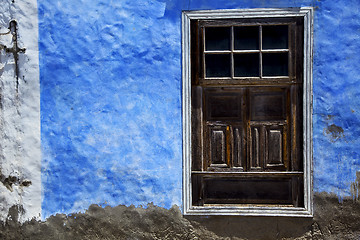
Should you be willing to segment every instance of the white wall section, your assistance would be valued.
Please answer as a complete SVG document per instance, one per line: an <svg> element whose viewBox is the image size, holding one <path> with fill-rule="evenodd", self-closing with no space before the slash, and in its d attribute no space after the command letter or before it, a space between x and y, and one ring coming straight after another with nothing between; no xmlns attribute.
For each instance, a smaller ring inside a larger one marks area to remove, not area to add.
<svg viewBox="0 0 360 240"><path fill-rule="evenodd" d="M0 182L0 220L4 221L6 218L15 217L9 215L9 209L15 205L18 210L20 223L32 218L39 219L41 214L41 162L40 139L40 96L39 73L38 34L37 0L1 0L0 9L0 99ZM17 21L17 43L19 48L26 48L25 52L18 52L18 59L14 53L14 35L9 30L9 23L13 20ZM16 74L16 64L18 68L18 74Z"/></svg>

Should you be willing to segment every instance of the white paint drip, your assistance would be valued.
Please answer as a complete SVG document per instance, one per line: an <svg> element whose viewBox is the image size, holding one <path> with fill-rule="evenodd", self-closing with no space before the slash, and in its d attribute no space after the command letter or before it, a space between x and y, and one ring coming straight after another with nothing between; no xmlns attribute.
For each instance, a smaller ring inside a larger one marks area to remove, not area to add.
<svg viewBox="0 0 360 240"><path fill-rule="evenodd" d="M2 0L0 7L0 33L5 33L8 31L9 23L12 19L16 20L18 24L18 47L27 49L25 53L19 53L18 64L19 68L18 83L18 89L16 89L15 62L13 54L5 52L4 48L0 48L0 90L1 98L0 117L0 169L3 176L1 180L10 176L15 177L18 179L12 186L12 191L0 182L0 220L4 221L8 216L8 209L14 205L20 205L25 210L19 216L19 221L22 222L32 218L40 219L41 211L41 162L40 139L40 96L39 73L38 34L38 25L37 4L37 0L21 0L23 1ZM11 33L4 35L0 35L0 46L4 45L9 48L13 46ZM30 186L20 186L23 181L31 181Z"/></svg>

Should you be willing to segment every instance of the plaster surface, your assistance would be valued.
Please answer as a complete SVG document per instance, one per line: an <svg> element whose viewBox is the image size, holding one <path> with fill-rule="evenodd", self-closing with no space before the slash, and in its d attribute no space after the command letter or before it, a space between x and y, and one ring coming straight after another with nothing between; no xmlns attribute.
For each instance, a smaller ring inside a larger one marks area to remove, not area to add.
<svg viewBox="0 0 360 240"><path fill-rule="evenodd" d="M115 239L121 237L135 238L208 239L272 239L276 238L303 239L358 239L360 232L358 224L359 220L360 153L359 146L360 125L359 54L360 19L358 15L360 5L357 0L323 1L258 0L234 1L153 0L117 1L105 0L89 1L2 0L0 7L0 33L6 33L11 18L18 21L18 46L27 50L18 55L19 74L16 79L14 56L0 47L1 139L0 164L0 239L47 239L51 236L61 238ZM181 34L180 18L182 10L223 9L266 7L295 7L313 6L315 10L314 41L314 103L314 173L315 219L209 217L183 218L180 211L182 162L181 143ZM0 35L0 46L12 46L11 34ZM26 220L33 218L39 219L41 212L44 222ZM40 119L41 123L41 153L40 148Z"/></svg>
<svg viewBox="0 0 360 240"><path fill-rule="evenodd" d="M336 3L331 1L321 1L318 5L315 18L315 27L314 78L314 158L314 191L319 192L331 192L336 194L340 200L344 197L351 195L351 184L356 181L356 174L360 167L360 153L359 149L360 143L360 92L359 88L360 72L358 65L360 57L356 49L360 48L360 19L358 13L360 9L359 1L341 1Z"/></svg>
<svg viewBox="0 0 360 240"><path fill-rule="evenodd" d="M41 88L42 179L43 187L42 211L44 217L60 212L81 211L93 203L114 206L121 204L145 205L150 202L168 208L173 204L181 205L181 113L180 23L164 17L167 3L155 1L69 1L39 1Z"/></svg>
<svg viewBox="0 0 360 240"><path fill-rule="evenodd" d="M182 170L181 131L181 10L255 8L275 8L311 6L315 8L314 37L313 113L314 117L313 135L314 145L314 192L334 193L340 199L358 194L352 187L356 181L356 172L360 170L360 152L359 148L360 122L359 58L360 32L359 4L357 0L323 1L308 0L302 1L284 0L272 1L256 0L236 1L146 0L124 1L98 0L70 1L38 0L41 102L42 184L42 204L43 218L58 213L66 213L82 211L92 204L115 206L119 204L130 205L145 205L151 202L158 206L169 208L174 204L181 206L181 174Z"/></svg>
<svg viewBox="0 0 360 240"><path fill-rule="evenodd" d="M22 222L32 218L40 219L41 209L41 179L40 124L40 97L38 49L38 27L37 4L36 0L13 1L9 0L2 0L0 4L0 130L0 220L5 220L11 207L18 206L19 212L18 220ZM18 59L9 51L14 45L14 38L8 28L11 20L17 20L17 40L19 48L26 48L25 52L18 52ZM16 71L16 64L19 68L18 75Z"/></svg>

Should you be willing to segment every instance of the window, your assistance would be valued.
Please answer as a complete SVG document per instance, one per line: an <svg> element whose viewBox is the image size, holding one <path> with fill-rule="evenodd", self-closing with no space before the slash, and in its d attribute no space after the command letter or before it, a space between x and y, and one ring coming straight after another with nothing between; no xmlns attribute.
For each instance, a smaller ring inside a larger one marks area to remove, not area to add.
<svg viewBox="0 0 360 240"><path fill-rule="evenodd" d="M302 8L300 9L269 9L196 11L183 13L183 163L183 188L184 214L251 215L296 216L312 216L312 180L311 176L312 162L311 117L312 45L312 8Z"/></svg>

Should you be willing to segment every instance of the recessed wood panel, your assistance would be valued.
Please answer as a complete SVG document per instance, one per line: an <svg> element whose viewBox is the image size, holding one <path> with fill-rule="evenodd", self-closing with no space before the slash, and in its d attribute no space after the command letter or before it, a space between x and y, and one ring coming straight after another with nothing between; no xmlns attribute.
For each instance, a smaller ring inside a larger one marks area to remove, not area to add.
<svg viewBox="0 0 360 240"><path fill-rule="evenodd" d="M192 143L191 148L192 157L193 159L197 159L197 161L192 161L192 165L191 169L194 170L200 170L202 169L203 157L203 153L202 148L203 150L202 133L203 127L201 123L202 121L202 88L198 86L192 88L192 96L193 102L192 100L191 117L191 139Z"/></svg>
<svg viewBox="0 0 360 240"><path fill-rule="evenodd" d="M275 124L273 125L266 126L265 137L264 142L265 140L265 161L264 159L266 169L279 170L286 170L288 166L287 160L287 156L288 148L286 142L286 125L277 125Z"/></svg>
<svg viewBox="0 0 360 240"><path fill-rule="evenodd" d="M221 164L226 164L226 134L225 129L211 129L210 137L211 135L210 144L210 148L211 164L210 166L214 164L216 165Z"/></svg>
<svg viewBox="0 0 360 240"><path fill-rule="evenodd" d="M205 204L215 204L219 203L238 204L293 204L292 195L292 178L238 178L224 177L222 178L204 178L204 190L203 195Z"/></svg>
<svg viewBox="0 0 360 240"><path fill-rule="evenodd" d="M264 120L268 121L275 120L285 120L286 116L286 106L285 102L286 96L285 91L266 91L262 92L251 92L251 103L250 101L251 109L251 120L257 121L258 120Z"/></svg>
<svg viewBox="0 0 360 240"><path fill-rule="evenodd" d="M229 93L225 92L221 93L206 92L206 101L205 103L207 112L206 115L208 120L220 120L224 119L228 120L230 119L240 121L242 116L241 111L241 96L240 92L238 93Z"/></svg>
<svg viewBox="0 0 360 240"><path fill-rule="evenodd" d="M243 142L242 129L238 127L235 127L233 131L234 146L233 165L234 167L239 168L243 168L244 165L243 162L244 161L243 156L244 149L243 148Z"/></svg>
<svg viewBox="0 0 360 240"><path fill-rule="evenodd" d="M260 128L258 127L253 127L251 130L250 150L250 169L257 169L261 168L261 147Z"/></svg>
<svg viewBox="0 0 360 240"><path fill-rule="evenodd" d="M282 148L283 143L282 138L282 131L278 130L269 130L268 141L268 156L267 163L270 164L283 164L282 151L283 146Z"/></svg>

